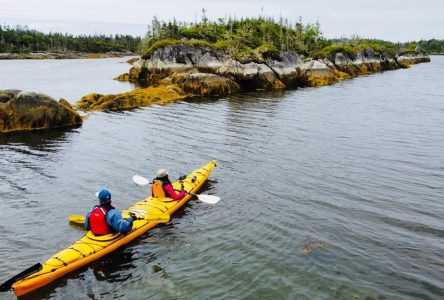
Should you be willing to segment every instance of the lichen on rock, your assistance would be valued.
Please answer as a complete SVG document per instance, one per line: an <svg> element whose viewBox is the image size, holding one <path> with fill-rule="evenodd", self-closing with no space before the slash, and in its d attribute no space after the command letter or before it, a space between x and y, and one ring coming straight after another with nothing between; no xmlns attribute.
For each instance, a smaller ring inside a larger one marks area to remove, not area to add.
<svg viewBox="0 0 444 300"><path fill-rule="evenodd" d="M240 88L238 84L232 80L224 77L206 73L198 73L186 74L182 73L174 75L175 82L187 93L195 95L204 96L221 96L230 94L238 92Z"/></svg>
<svg viewBox="0 0 444 300"><path fill-rule="evenodd" d="M371 47L354 53L350 47L333 47L331 53L326 57L315 59L307 59L293 51L264 56L261 50L240 58L209 47L205 43L198 47L175 40L172 44L166 43L161 47L155 48L149 56L144 56L140 59L132 61L132 66L128 73L123 74L115 79L134 82L151 87L117 95L107 95L93 94L83 97L78 103L78 109L116 110L133 108L159 102L166 102L193 96L222 96L235 93L241 90L274 89L329 85L354 76L365 75L386 70L391 70L408 67L414 63L431 61L426 55L414 54L407 54L397 57L387 57L381 52L376 53Z"/></svg>
<svg viewBox="0 0 444 300"><path fill-rule="evenodd" d="M77 126L82 124L82 118L77 112L63 104L44 94L32 92L23 92L15 90L7 90L5 91L0 91L0 98L4 100L0 104L0 132L54 128L60 127ZM5 99L9 96L9 100Z"/></svg>
<svg viewBox="0 0 444 300"><path fill-rule="evenodd" d="M155 87L151 87L140 89L136 89L132 91L120 94L113 95L89 94L80 99L77 103L77 108L81 110L108 110L113 111L131 109L154 104L165 103L182 99L189 97L177 84L170 84L168 85L163 85Z"/></svg>
<svg viewBox="0 0 444 300"><path fill-rule="evenodd" d="M125 82L130 81L130 78L129 73L124 73L114 78L114 80Z"/></svg>

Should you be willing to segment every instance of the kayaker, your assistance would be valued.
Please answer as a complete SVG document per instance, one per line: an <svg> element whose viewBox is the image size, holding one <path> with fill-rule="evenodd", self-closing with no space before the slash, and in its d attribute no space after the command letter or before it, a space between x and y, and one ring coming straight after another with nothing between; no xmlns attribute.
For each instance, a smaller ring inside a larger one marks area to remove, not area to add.
<svg viewBox="0 0 444 300"><path fill-rule="evenodd" d="M135 214L130 214L130 217L126 220L122 218L120 211L111 205L111 194L107 189L103 189L98 193L99 205L94 206L94 207L91 211L87 213L84 225L86 230L90 230L96 235L104 235L119 232L125 234L129 232L132 229L133 221L135 218Z"/></svg>
<svg viewBox="0 0 444 300"><path fill-rule="evenodd" d="M177 194L176 191L173 187L168 177L168 175L165 169L159 169L156 174L157 178L153 179L152 188L152 196L156 198L163 198L170 197L175 200L181 200L187 193L183 189L183 185L181 191L180 190Z"/></svg>

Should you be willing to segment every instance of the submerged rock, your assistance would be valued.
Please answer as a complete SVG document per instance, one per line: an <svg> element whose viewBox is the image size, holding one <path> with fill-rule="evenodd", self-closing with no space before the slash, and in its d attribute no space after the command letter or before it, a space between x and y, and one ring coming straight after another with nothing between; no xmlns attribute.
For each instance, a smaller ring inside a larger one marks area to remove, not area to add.
<svg viewBox="0 0 444 300"><path fill-rule="evenodd" d="M46 95L32 92L23 92L15 90L0 91L0 132L54 128L61 127L76 126L82 124L82 119L80 115L70 107L69 103L61 101L61 103Z"/></svg>
<svg viewBox="0 0 444 300"><path fill-rule="evenodd" d="M120 75L113 79L115 80L125 82L129 81L130 79L129 73L124 73Z"/></svg>
<svg viewBox="0 0 444 300"><path fill-rule="evenodd" d="M330 243L311 239L304 241L304 246L302 249L305 254L307 254L318 248L328 248L333 246Z"/></svg>
<svg viewBox="0 0 444 300"><path fill-rule="evenodd" d="M135 57L132 58L126 61L127 63L132 65L134 62L138 61L139 58Z"/></svg>
<svg viewBox="0 0 444 300"><path fill-rule="evenodd" d="M113 111L131 109L149 105L152 104L165 103L186 98L190 96L185 93L177 84L170 84L168 85L163 85L156 87L150 87L142 89L138 89L125 93L114 95L89 94L89 95L83 97L77 104L77 108L81 110L108 110Z"/></svg>
<svg viewBox="0 0 444 300"><path fill-rule="evenodd" d="M212 74L204 73L198 73L195 69L188 72L174 73L169 77L165 77L157 81L157 85L146 88L138 89L128 92L114 95L90 94L83 97L77 102L77 108L81 110L118 110L131 109L158 103L165 103L181 99L197 96L222 96L240 91L239 85L235 82L228 78Z"/></svg>

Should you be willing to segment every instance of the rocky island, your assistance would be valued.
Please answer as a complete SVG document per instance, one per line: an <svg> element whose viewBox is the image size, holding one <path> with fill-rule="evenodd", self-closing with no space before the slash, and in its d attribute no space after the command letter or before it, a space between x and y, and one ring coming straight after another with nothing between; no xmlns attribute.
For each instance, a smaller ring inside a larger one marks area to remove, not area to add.
<svg viewBox="0 0 444 300"><path fill-rule="evenodd" d="M77 107L82 110L115 110L130 109L155 103L162 103L197 96L222 96L238 92L259 89L265 90L276 89L320 86L333 84L342 80L361 75L367 75L372 73L409 67L414 64L431 61L427 54L412 52L392 57L376 52L371 48L359 51L353 54L338 51L330 58L306 59L295 51L284 52L277 58L263 56L253 61L245 61L239 60L221 51L217 51L210 48L198 47L180 44L157 48L149 58L142 58L134 62L129 72L118 77L117 80L126 80L149 86L149 87L117 95L109 95L91 94L84 97L79 101Z"/></svg>
<svg viewBox="0 0 444 300"><path fill-rule="evenodd" d="M210 22L203 14L201 23L192 23L160 22L154 19L142 44L142 53L141 58L133 62L129 72L118 76L116 80L133 82L147 87L116 95L89 94L78 101L77 108L83 110L115 110L130 109L155 103L162 103L197 96L221 96L243 91L255 90L286 89L327 85L356 76L409 67L414 64L431 61L418 43L397 44L381 40L359 39L328 40L323 37L319 24L304 24L297 22L292 25L287 19L276 22L273 18L221 19L217 22Z"/></svg>
<svg viewBox="0 0 444 300"><path fill-rule="evenodd" d="M292 24L286 20L275 21L271 18L232 19L210 22L203 16L201 23L192 23L160 22L155 18L147 33L147 37L139 42L140 58L128 61L131 65L130 71L115 78L116 80L133 82L142 87L125 93L104 95L94 93L84 96L76 103L75 108L84 111L96 110L109 111L132 109L156 103L165 103L197 96L210 97L218 97L242 91L284 89L330 85L342 80L372 73L409 67L414 64L431 61L429 57L419 43L407 43L403 44L371 39L354 39L328 40L323 37L319 24L303 24L299 22ZM0 92L0 132L79 125L83 121L76 111L65 101L58 102L46 95L9 90ZM105 50L116 47L114 44L86 43L95 49ZM122 43L129 40L134 50L136 40L117 35L113 41ZM60 35L58 40L66 44L74 38L72 36ZM90 41L91 37L86 37L86 41Z"/></svg>

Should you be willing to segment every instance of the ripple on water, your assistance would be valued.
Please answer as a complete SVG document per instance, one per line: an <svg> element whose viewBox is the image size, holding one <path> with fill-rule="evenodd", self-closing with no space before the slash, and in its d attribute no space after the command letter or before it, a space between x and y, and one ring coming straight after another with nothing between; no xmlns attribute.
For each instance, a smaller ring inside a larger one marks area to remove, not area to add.
<svg viewBox="0 0 444 300"><path fill-rule="evenodd" d="M162 224L124 248L70 275L34 296L44 299L60 299L77 295L81 299L314 299L384 298L389 299L440 299L444 297L444 229L442 225L444 177L444 108L440 96L444 91L434 78L442 72L444 60L437 58L436 63L344 81L334 86L286 91L244 93L218 99L199 98L119 113L92 112L82 127L72 130L25 135L0 137L0 220L0 268L7 271L2 280L47 257L82 236L83 232L69 227L65 218L72 213L84 213L95 204L94 192L103 186L111 189L116 206L124 208L147 195L148 189L133 186L131 176L137 174L152 178L158 168L166 168L174 179L214 158L219 164L201 192L220 196L223 200L212 206L193 200L177 213L168 224ZM304 253L303 248L311 241L312 252ZM316 247L324 243L331 247Z"/></svg>

